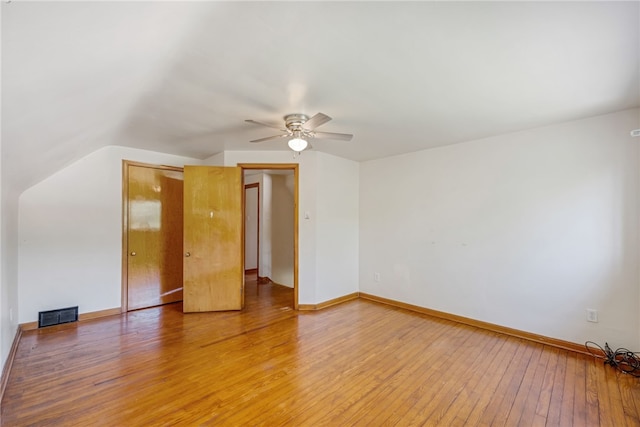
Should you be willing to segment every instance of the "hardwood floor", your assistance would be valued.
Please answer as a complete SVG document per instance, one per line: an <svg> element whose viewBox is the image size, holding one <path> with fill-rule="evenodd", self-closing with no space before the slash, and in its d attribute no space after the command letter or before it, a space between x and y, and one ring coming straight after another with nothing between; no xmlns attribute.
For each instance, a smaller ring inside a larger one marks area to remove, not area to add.
<svg viewBox="0 0 640 427"><path fill-rule="evenodd" d="M46 425L64 426L249 425L342 426L346 425L539 426L640 426L640 380L620 373L590 357L359 299L316 312L293 312L291 290L277 285L256 285L255 279L247 282L246 309L242 312L182 314L180 303L95 320L25 332L22 337L2 404L2 421L5 426Z"/></svg>

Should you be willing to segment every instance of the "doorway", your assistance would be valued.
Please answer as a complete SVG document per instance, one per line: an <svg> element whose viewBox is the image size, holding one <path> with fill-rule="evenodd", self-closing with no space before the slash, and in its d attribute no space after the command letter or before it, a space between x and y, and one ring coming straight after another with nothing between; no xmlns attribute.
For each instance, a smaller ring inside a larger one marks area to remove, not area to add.
<svg viewBox="0 0 640 427"><path fill-rule="evenodd" d="M122 312L183 300L183 259L188 253L183 254L184 246L184 214L182 202L185 190L183 168L145 164L124 160L123 165L123 219ZM289 236L271 245L271 250L256 254L256 273L261 272L261 264L265 267L263 275L275 282L292 288L291 308L298 310L298 164L238 164L238 169L243 172L261 170L273 182L277 182L277 192L287 191L291 202L287 212L279 211L283 206L281 202L275 203L275 217L287 217ZM137 292L135 271L143 272L144 292ZM140 182L130 179L139 169L157 178L143 178ZM153 240L159 243L153 245L142 244L136 240L136 234L139 230L145 241ZM276 240L287 235L280 229L275 230ZM242 219L244 204L239 204L236 211ZM167 234L163 228L164 224L171 224L171 232ZM244 256L245 242L242 238L240 256ZM159 252L152 256L148 252L151 247L156 248ZM169 278L159 277L167 270L173 275ZM237 193L240 198L244 193L244 186L240 186ZM136 294L149 294L142 300L136 299ZM153 259L152 263L144 261L145 257ZM272 262L268 270L265 261ZM141 214L142 218L135 219L135 214ZM163 214L172 216L156 217ZM287 246L284 251L280 250L283 246ZM140 189L142 194L135 194Z"/></svg>
<svg viewBox="0 0 640 427"><path fill-rule="evenodd" d="M256 273L256 280L260 283L265 283L292 288L293 296L290 307L298 309L298 164L238 164L243 170L245 186L245 197L249 197L246 192L250 185L257 184L259 197L257 213L258 219L256 227L259 231L259 237ZM248 202L245 202L245 238L249 238L250 226L247 222L247 214L250 208ZM245 241L245 261L251 258L246 252L254 249ZM245 264L245 271L251 271L250 264Z"/></svg>

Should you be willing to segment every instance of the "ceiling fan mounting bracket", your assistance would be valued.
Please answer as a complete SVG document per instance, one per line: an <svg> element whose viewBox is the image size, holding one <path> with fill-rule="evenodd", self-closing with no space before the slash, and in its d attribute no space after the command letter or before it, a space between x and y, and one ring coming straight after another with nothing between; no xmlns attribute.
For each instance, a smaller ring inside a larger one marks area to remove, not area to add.
<svg viewBox="0 0 640 427"><path fill-rule="evenodd" d="M303 130L302 126L303 126L305 122L309 120L309 116L302 114L289 114L285 116L284 115L285 125L288 130L292 132L301 131Z"/></svg>

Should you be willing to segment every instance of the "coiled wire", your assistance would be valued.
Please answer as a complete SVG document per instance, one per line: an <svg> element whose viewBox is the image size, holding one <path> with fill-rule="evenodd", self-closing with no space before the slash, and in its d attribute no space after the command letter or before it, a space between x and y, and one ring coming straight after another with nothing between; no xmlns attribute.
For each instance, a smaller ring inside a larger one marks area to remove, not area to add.
<svg viewBox="0 0 640 427"><path fill-rule="evenodd" d="M612 366L624 373L629 374L640 379L640 357L638 356L639 352L631 352L630 350L623 348L619 348L614 351L609 347L608 343L606 343L604 348L594 342L588 340L585 344L586 350L593 356L604 360L604 363ZM595 353L595 349L599 349L602 353L602 355Z"/></svg>

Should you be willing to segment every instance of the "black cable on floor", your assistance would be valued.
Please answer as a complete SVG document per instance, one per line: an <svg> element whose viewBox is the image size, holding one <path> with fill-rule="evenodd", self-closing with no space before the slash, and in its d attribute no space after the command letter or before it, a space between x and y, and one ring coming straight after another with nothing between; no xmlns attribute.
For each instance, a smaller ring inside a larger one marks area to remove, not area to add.
<svg viewBox="0 0 640 427"><path fill-rule="evenodd" d="M640 356L638 356L639 352L632 352L624 348L619 348L614 351L609 347L608 343L606 343L604 348L594 342L588 340L585 344L587 351L593 356L597 358L604 359L604 363L612 366L624 373L640 378ZM601 355L595 353L595 349L599 349L602 353Z"/></svg>

